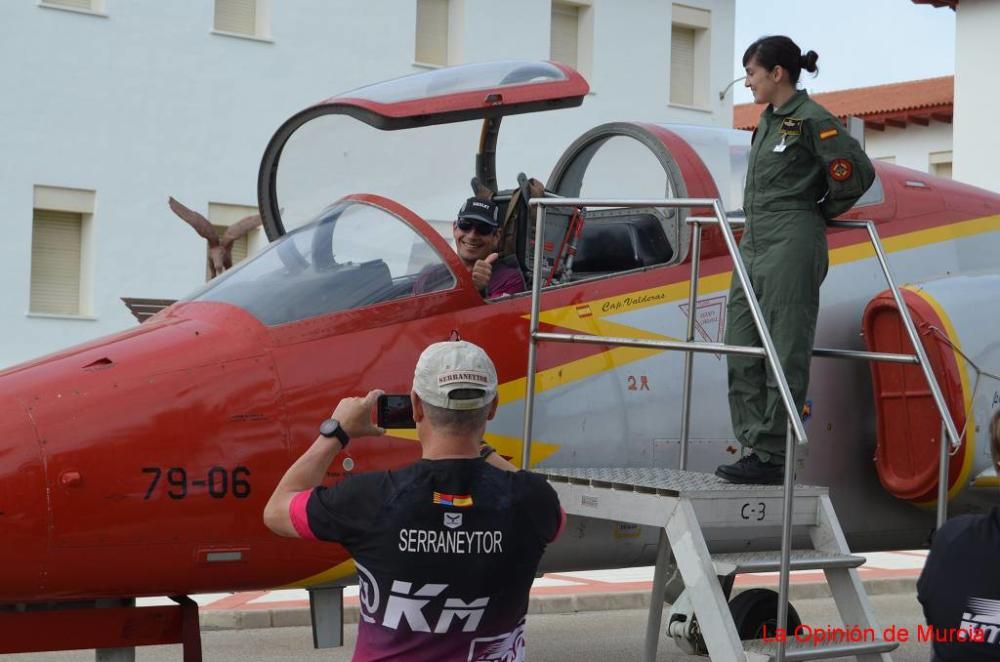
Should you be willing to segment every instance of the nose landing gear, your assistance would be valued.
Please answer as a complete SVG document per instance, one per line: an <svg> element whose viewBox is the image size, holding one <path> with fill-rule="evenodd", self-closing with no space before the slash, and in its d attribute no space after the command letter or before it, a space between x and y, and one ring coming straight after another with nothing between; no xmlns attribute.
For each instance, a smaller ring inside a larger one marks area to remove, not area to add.
<svg viewBox="0 0 1000 662"><path fill-rule="evenodd" d="M770 589L757 588L744 591L729 601L730 612L740 639L744 640L774 639L777 634L778 593ZM707 654L707 648L687 593L683 592L673 604L668 617L667 633L674 641L680 649L689 654ZM801 620L793 606L789 603L786 632L792 636L801 624Z"/></svg>
<svg viewBox="0 0 1000 662"><path fill-rule="evenodd" d="M777 629L778 595L775 591L769 589L755 588L743 592L734 597L729 603L731 613L741 640L750 640L774 637ZM793 606L789 603L788 608L786 633L793 634L801 624L799 616Z"/></svg>

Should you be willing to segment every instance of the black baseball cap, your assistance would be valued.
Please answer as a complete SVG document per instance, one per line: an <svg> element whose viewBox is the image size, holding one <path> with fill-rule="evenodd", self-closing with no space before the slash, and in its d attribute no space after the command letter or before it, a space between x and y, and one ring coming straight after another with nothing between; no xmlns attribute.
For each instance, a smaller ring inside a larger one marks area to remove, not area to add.
<svg viewBox="0 0 1000 662"><path fill-rule="evenodd" d="M486 200L475 197L471 197L463 204L458 213L458 220L467 219L481 222L487 224L495 228L499 226L499 213L498 206L491 200Z"/></svg>

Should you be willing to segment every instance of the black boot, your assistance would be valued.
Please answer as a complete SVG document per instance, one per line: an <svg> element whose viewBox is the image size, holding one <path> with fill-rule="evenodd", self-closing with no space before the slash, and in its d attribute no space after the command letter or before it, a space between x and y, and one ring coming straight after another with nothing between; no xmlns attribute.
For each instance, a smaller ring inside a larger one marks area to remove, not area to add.
<svg viewBox="0 0 1000 662"><path fill-rule="evenodd" d="M761 460L756 453L751 452L734 463L720 466L716 469L716 475L729 482L740 484L763 484L767 485L782 484L784 477L784 464Z"/></svg>

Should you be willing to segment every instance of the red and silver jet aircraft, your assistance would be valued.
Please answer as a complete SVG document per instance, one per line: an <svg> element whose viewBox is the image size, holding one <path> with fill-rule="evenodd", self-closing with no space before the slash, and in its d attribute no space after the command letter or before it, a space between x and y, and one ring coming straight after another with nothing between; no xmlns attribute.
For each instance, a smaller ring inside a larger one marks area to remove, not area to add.
<svg viewBox="0 0 1000 662"><path fill-rule="evenodd" d="M376 191L341 195L333 175L360 140L388 141L372 148L385 178L405 188L412 173L394 169L405 156L394 137L448 125L482 124L477 144L464 145L479 181L496 191L498 135L503 117L578 106L589 90L586 81L569 67L543 62L499 62L436 70L362 88L305 109L281 125L264 153L259 182L260 207L270 246L135 328L10 368L0 378L0 652L137 645L197 637L188 608L84 609L100 600L328 584L354 574L348 554L337 545L281 539L263 527L261 511L280 476L311 442L338 398L375 389L408 394L414 361L425 346L455 334L483 346L498 365L500 408L486 439L505 456L520 461L530 293L484 301L449 243L415 209L418 203ZM1000 195L879 161L875 185L845 218L875 221L963 440L949 464L951 512L983 508L985 487L996 487L983 425L998 402L1000 351L991 336L1000 319L993 302L1000 287ZM853 550L919 547L933 525L940 421L917 366L816 360L810 389L809 450L799 481L828 486ZM703 340L720 341L732 266L717 228L703 234L698 309L688 310L691 234L684 211L653 209L587 209L572 265L564 258L571 210L554 209L548 226L540 320L544 330L633 338L682 339L691 314ZM544 466L677 466L682 354L654 350L554 343L539 349L532 463ZM593 127L558 155L545 187L551 196L627 198L720 198L727 209L738 210L751 135L729 129L620 122ZM830 272L824 285L816 344L827 347L907 352L910 348L864 232L830 229ZM658 532L579 518L546 554L546 570L652 564ZM728 422L724 360L709 354L697 356L689 469L709 472L738 452ZM330 483L354 472L403 466L420 456L410 430L390 430L385 438L355 440L329 469ZM532 232L521 186L495 196L510 212L508 249L530 274ZM469 193L462 182L437 181L437 195L455 209ZM717 550L754 548L751 536L721 533L708 541ZM414 286L428 268L447 274L431 292ZM361 122L342 148L331 129Z"/></svg>

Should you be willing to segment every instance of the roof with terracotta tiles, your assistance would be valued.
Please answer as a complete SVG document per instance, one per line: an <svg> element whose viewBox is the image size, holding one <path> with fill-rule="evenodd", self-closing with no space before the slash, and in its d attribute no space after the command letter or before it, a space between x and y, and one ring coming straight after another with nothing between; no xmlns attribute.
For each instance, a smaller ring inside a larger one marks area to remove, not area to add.
<svg viewBox="0 0 1000 662"><path fill-rule="evenodd" d="M910 123L926 126L931 120L951 123L953 114L954 92L954 76L935 78L829 92L809 96L844 121L849 115L863 118L867 128L882 130L887 126L903 128ZM739 104L734 107L734 128L751 129L755 127L764 106L755 104Z"/></svg>

